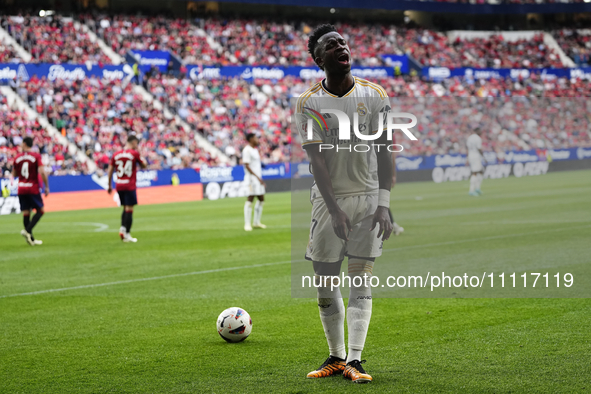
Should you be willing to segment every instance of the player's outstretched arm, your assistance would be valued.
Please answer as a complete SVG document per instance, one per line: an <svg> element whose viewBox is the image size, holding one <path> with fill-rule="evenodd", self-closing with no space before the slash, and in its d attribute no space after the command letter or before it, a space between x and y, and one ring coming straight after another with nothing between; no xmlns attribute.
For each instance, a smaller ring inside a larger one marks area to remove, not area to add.
<svg viewBox="0 0 591 394"><path fill-rule="evenodd" d="M112 193L112 180L114 169L113 165L111 163L108 168L108 176L107 174L108 188L107 190L109 195L110 194Z"/></svg>
<svg viewBox="0 0 591 394"><path fill-rule="evenodd" d="M305 147L311 162L312 170L315 182L321 194L331 216L333 229L338 237L344 240L348 240L348 235L352 228L350 220L345 213L340 208L337 203L324 155L319 149L319 144L312 144Z"/></svg>
<svg viewBox="0 0 591 394"><path fill-rule="evenodd" d="M386 240L389 238L392 231L392 224L388 214L390 195L390 191L392 186L393 166L393 160L392 155L385 147L388 143L386 134L384 132L378 140L378 144L383 144L381 149L376 148L379 187L378 206L373 218L371 232L379 223L379 231L377 237L382 237L382 240Z"/></svg>

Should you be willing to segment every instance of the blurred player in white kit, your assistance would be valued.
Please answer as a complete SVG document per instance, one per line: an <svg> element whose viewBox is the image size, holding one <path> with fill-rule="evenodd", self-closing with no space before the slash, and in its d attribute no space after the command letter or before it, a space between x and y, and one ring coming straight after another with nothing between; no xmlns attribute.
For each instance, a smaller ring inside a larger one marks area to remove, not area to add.
<svg viewBox="0 0 591 394"><path fill-rule="evenodd" d="M478 196L482 195L481 186L484 175L484 167L482 163L483 159L482 146L481 130L477 127L472 134L467 138L468 161L471 171L469 195L472 196Z"/></svg>
<svg viewBox="0 0 591 394"><path fill-rule="evenodd" d="M265 184L262 178L262 168L260 156L257 146L259 145L258 137L252 133L246 135L247 144L242 153L242 162L245 168L245 176L244 181L249 190L247 200L244 207L244 216L245 220L244 231L252 231L253 228L259 228L263 229L267 227L261 223L261 219L263 208L265 189ZM254 207L254 217L251 225L252 203L255 197L258 197Z"/></svg>

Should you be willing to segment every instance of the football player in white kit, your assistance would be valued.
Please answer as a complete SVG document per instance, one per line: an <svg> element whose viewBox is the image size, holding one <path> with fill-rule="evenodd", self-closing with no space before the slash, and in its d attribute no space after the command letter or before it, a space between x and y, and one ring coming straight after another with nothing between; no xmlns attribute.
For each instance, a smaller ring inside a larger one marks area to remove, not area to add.
<svg viewBox="0 0 591 394"><path fill-rule="evenodd" d="M361 286L351 285L346 315L348 330L348 348L346 348L344 334L345 308L339 287L331 287L331 277L340 275L342 261L348 256L348 274L354 284L356 277L371 277L375 258L381 255L383 241L388 239L392 231L392 224L388 213L392 175L392 155L387 149L387 133L380 129L380 118L385 119L390 108L389 99L384 89L378 85L351 75L352 58L346 40L329 24L317 27L309 38L308 49L315 62L326 73L326 78L313 86L301 95L296 104L295 119L310 161L315 183L311 190L312 214L308 246L305 257L313 262L316 280L322 284L317 288L318 307L329 350L329 356L321 366L308 374L306 378L321 378L338 374L354 382L369 382L373 379L362 367L361 354L365 343L372 310L371 287L368 280ZM333 115L319 113L327 108L342 111L352 122L357 115L359 133L366 135L382 133L378 140L363 140L351 133L351 139L340 139L339 132L340 121ZM358 142L367 143L368 149L360 152L352 148ZM307 128L312 123L313 134L310 139ZM311 117L318 121L308 122ZM333 149L324 149L332 145ZM375 146L382 144L380 149Z"/></svg>
<svg viewBox="0 0 591 394"><path fill-rule="evenodd" d="M472 196L478 196L482 195L481 186L484 175L484 167L482 163L484 157L482 151L482 145L481 130L477 127L472 134L467 138L468 161L471 171L469 195Z"/></svg>
<svg viewBox="0 0 591 394"><path fill-rule="evenodd" d="M247 144L242 152L242 160L245 170L245 177L244 181L249 190L247 200L244 207L244 217L245 221L244 228L245 231L252 231L253 228L259 228L263 229L267 227L261 223L261 218L263 209L265 190L265 184L262 178L262 168L260 156L257 146L259 145L258 137L252 133L246 135ZM251 226L252 204L255 197L258 197L254 207L254 217Z"/></svg>

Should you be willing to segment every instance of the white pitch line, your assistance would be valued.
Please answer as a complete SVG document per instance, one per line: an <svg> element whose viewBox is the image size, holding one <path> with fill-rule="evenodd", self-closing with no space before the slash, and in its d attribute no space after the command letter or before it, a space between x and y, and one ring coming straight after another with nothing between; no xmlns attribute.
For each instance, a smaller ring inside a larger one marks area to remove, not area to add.
<svg viewBox="0 0 591 394"><path fill-rule="evenodd" d="M101 232L109 228L108 224L89 222L76 222L73 224L78 225L89 225L97 227L92 231L97 232Z"/></svg>
<svg viewBox="0 0 591 394"><path fill-rule="evenodd" d="M293 261L286 261L246 266L222 268L218 269L176 274L154 277L132 279L128 280L78 286L65 288L53 289L7 295L0 296L0 298L6 298L41 294L80 289L100 287L139 282L196 275L220 272L277 265L305 261L303 260L295 260ZM451 241L437 243L416 245L389 249L385 249L384 252L396 251L409 249L424 248L472 242L498 239L530 235L534 235L576 229L591 227L591 225L580 226L524 233L499 235L465 240Z"/></svg>
<svg viewBox="0 0 591 394"><path fill-rule="evenodd" d="M95 284L84 285L64 288L42 290L38 291L6 295L0 296L0 298L6 298L41 294L65 291L71 290L91 288L108 286L155 280L196 275L214 273L237 270L270 266L291 263L291 261L283 261L280 262L250 265L248 266L232 267L201 271L197 271L185 273L167 275L155 277L141 278Z"/></svg>

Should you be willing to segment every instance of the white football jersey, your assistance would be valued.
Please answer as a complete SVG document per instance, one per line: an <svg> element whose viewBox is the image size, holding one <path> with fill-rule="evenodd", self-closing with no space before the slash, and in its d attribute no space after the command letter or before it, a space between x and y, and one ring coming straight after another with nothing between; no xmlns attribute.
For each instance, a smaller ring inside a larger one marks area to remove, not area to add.
<svg viewBox="0 0 591 394"><path fill-rule="evenodd" d="M386 128L386 115L390 108L390 103L386 92L381 86L363 79L355 77L353 86L350 91L341 97L335 95L326 90L323 81L314 85L300 96L296 105L295 116L296 126L299 131L303 146L310 144L330 144L336 147L332 149L321 149L325 154L325 158L335 196L340 197L359 195L377 194L379 188L376 153L372 145L375 141L359 139L352 130L355 115L358 115L358 129L361 134L366 135L374 134L378 131L380 118L384 119L382 129ZM322 120L319 116L322 109L334 109L344 112L348 117L351 123L351 138L346 140L339 140L339 123L337 118L334 114L322 113ZM313 119L313 134L311 139L308 138L307 119ZM312 198L321 196L315 184L312 189ZM365 152L363 147L358 151L354 151L355 146L367 145L372 148ZM384 145L379 149L387 149Z"/></svg>
<svg viewBox="0 0 591 394"><path fill-rule="evenodd" d="M482 149L482 138L478 135L474 133L468 137L467 142L468 156L476 157L476 156L480 157L480 152L478 151Z"/></svg>
<svg viewBox="0 0 591 394"><path fill-rule="evenodd" d="M249 164L250 169L260 178L262 179L262 168L260 155L258 149L254 148L249 145L246 145L242 152L242 160L243 164ZM245 169L245 181L249 182L255 179L249 171Z"/></svg>

